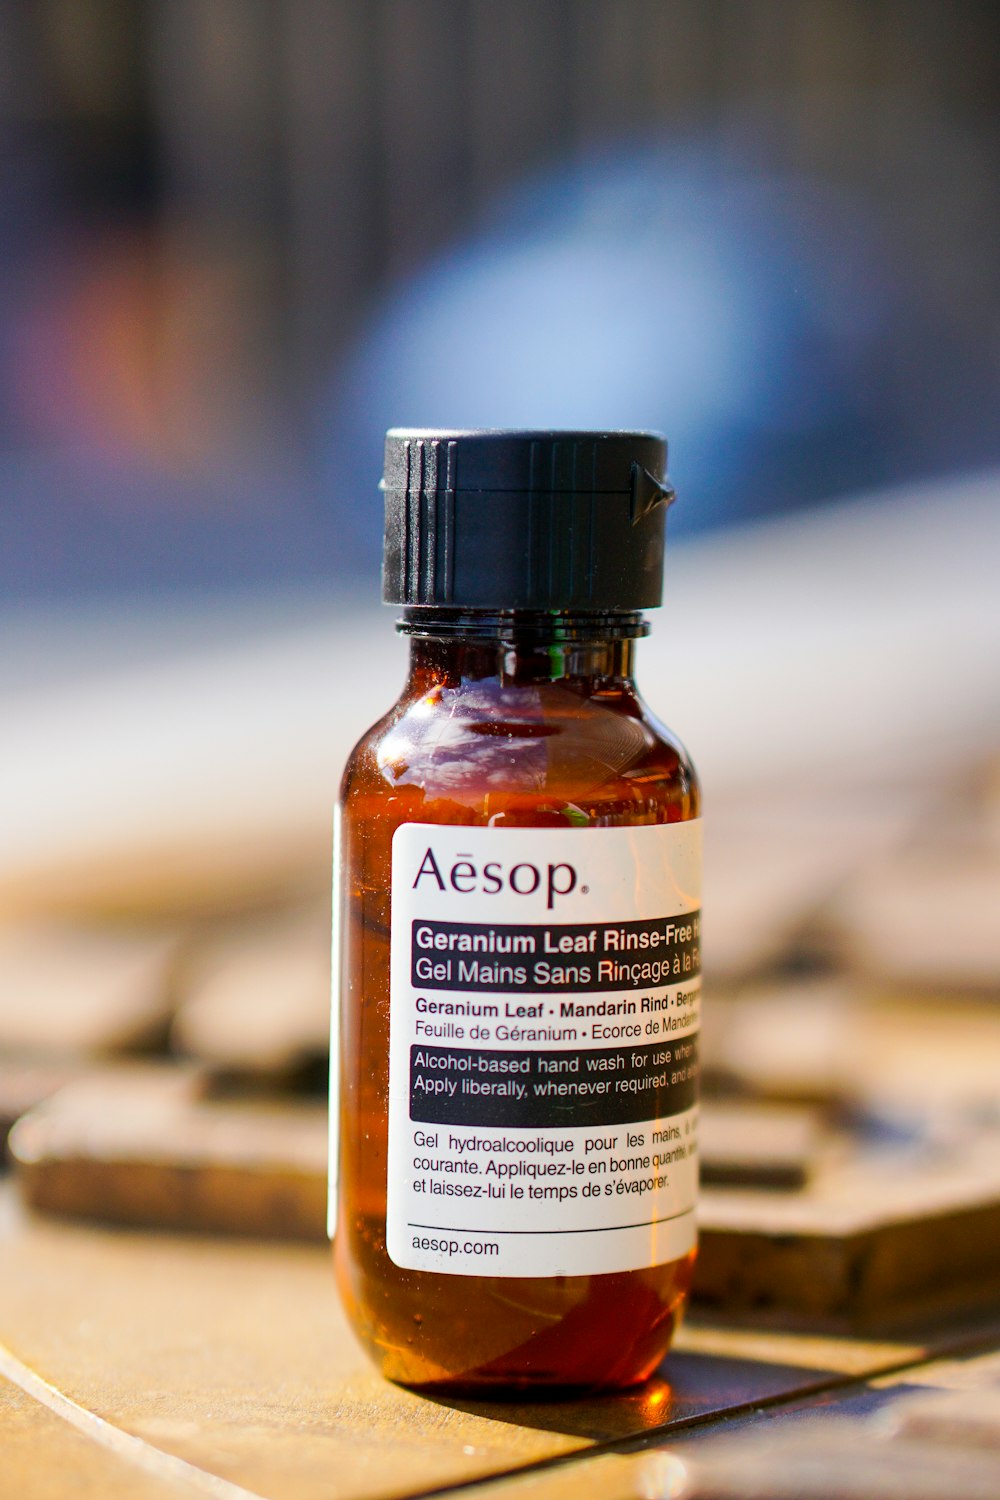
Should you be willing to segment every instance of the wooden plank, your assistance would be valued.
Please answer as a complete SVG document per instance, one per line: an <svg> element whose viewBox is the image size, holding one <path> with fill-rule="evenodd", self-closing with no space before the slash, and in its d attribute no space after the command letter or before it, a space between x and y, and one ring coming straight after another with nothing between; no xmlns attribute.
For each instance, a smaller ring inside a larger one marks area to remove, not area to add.
<svg viewBox="0 0 1000 1500"><path fill-rule="evenodd" d="M819 1160L824 1144L823 1121L818 1111L754 1103L743 1103L711 1099L704 1102L700 1111L699 1142L702 1185L710 1186L768 1187L778 1189L802 1188Z"/></svg>
<svg viewBox="0 0 1000 1500"><path fill-rule="evenodd" d="M848 1388L825 1400L822 1421L799 1412L780 1413L764 1428L745 1427L736 1435L709 1435L696 1445L682 1444L672 1456L682 1464L684 1481L679 1492L693 1500L751 1500L765 1493L776 1500L931 1500L981 1500L1000 1491L1000 1354L994 1349L986 1354L969 1351L965 1355L902 1368L869 1384L887 1398L864 1407L865 1389ZM655 1484L655 1469L630 1478ZM918 1384L930 1387L918 1395L910 1394Z"/></svg>
<svg viewBox="0 0 1000 1500"><path fill-rule="evenodd" d="M684 1332L658 1379L622 1397L526 1405L430 1400L385 1383L369 1369L347 1330L333 1290L328 1254L315 1248L104 1230L21 1220L14 1214L0 1237L0 1334L16 1367L42 1376L56 1396L152 1451L152 1465L169 1456L269 1500L376 1500L511 1474L526 1466L588 1453L594 1443L675 1432L680 1426L852 1384L852 1380L902 1366L927 1354L929 1343L884 1343L698 1328ZM701 1461L702 1445L685 1457L603 1458L506 1480L497 1496L515 1488L529 1500L570 1500L570 1484L579 1500L673 1493ZM40 1498L64 1493L62 1474ZM946 1347L948 1332L937 1328L938 1348ZM39 1471L46 1472L48 1449L39 1453ZM140 1474L132 1492L146 1500ZM743 1471L761 1476L755 1459Z"/></svg>
<svg viewBox="0 0 1000 1500"><path fill-rule="evenodd" d="M995 1500L1000 1464L992 1453L984 1463L979 1455L917 1443L889 1444L854 1423L831 1418L824 1422L803 1423L796 1431L766 1432L716 1441L692 1451L683 1447L638 1455L593 1457L559 1469L515 1477L498 1485L476 1486L463 1492L468 1500L626 1500L782 1500Z"/></svg>
<svg viewBox="0 0 1000 1500"><path fill-rule="evenodd" d="M744 983L783 965L790 954L812 957L817 949L825 957L830 942L816 931L816 913L830 907L843 884L861 867L895 849L921 816L928 790L888 776L875 767L867 780L852 784L849 798L840 793L827 774L787 776L775 790L748 797L744 790L731 789L713 802L713 816L706 819L704 907L713 920L706 925L703 949L706 976L714 983Z"/></svg>
<svg viewBox="0 0 1000 1500"><path fill-rule="evenodd" d="M980 1449L1000 1455L1000 1388L995 1386L916 1396L894 1404L889 1413L889 1426L894 1436L968 1449Z"/></svg>
<svg viewBox="0 0 1000 1500"><path fill-rule="evenodd" d="M162 1450L274 1500L363 1500L406 1495L483 1478L586 1449L595 1442L629 1437L828 1384L837 1372L783 1361L779 1341L771 1339L763 1359L679 1352L668 1360L662 1377L620 1397L526 1405L430 1400L385 1383L368 1367L346 1327L334 1293L328 1253L311 1247L158 1235L32 1221L14 1224L0 1240L0 1337L20 1361L88 1411Z"/></svg>
<svg viewBox="0 0 1000 1500"><path fill-rule="evenodd" d="M318 1103L204 1099L200 1073L167 1065L152 1064L99 1072L70 1086L13 1127L9 1147L27 1199L37 1210L178 1229L206 1229L318 1240L324 1235L326 1190L326 1109Z"/></svg>
<svg viewBox="0 0 1000 1500"><path fill-rule="evenodd" d="M768 1098L826 1099L842 1130L815 1162L807 1186L792 1195L705 1188L700 1206L701 1247L696 1294L707 1304L769 1316L872 1321L904 1315L908 1304L936 1298L942 1309L989 1296L1000 1275L1000 1081L996 1066L998 1023L994 1009L977 1004L948 1003L943 1030L941 1006L870 1001L846 982L836 980L820 984L759 987L706 1007L704 1047L707 1076Z"/></svg>
<svg viewBox="0 0 1000 1500"><path fill-rule="evenodd" d="M925 1386L940 1390L956 1390L961 1391L988 1386L1000 1387L1000 1348L984 1354L978 1351L958 1356L935 1359L907 1373L906 1382L908 1390L916 1385ZM891 1385L893 1381L887 1379L873 1381L876 1386ZM994 1341L1000 1346L1000 1336Z"/></svg>
<svg viewBox="0 0 1000 1500"><path fill-rule="evenodd" d="M968 991L997 995L1000 984L1000 845L983 841L971 847L951 847L943 836L936 842L926 841L859 871L845 884L825 916L828 940L844 963L878 983L905 991L958 993Z"/></svg>
<svg viewBox="0 0 1000 1500"><path fill-rule="evenodd" d="M721 1140L709 1142L726 1174L736 1170L742 1148L748 1169L743 1186L703 1188L700 1207L700 1254L694 1294L703 1305L756 1316L856 1322L902 1317L929 1304L950 1310L982 1301L996 1289L1000 1262L1000 1157L995 1130L961 1131L947 1144L932 1137L925 1145L887 1151L848 1139L812 1152L821 1137L812 1115L760 1113L723 1106ZM130 1223L320 1240L324 1237L326 1153L325 1109L309 1100L206 1096L201 1073L153 1064L110 1070L70 1085L23 1119L11 1134L10 1147L25 1198L33 1207L56 1213ZM749 1186L763 1175L793 1171L803 1176L810 1161L810 1178L793 1191ZM783 1158L773 1127L800 1129Z"/></svg>
<svg viewBox="0 0 1000 1500"><path fill-rule="evenodd" d="M665 1453L634 1455L602 1454L584 1456L576 1461L484 1484L475 1484L462 1491L463 1500L548 1500L666 1500L685 1495L691 1486L688 1467L680 1458Z"/></svg>
<svg viewBox="0 0 1000 1500"><path fill-rule="evenodd" d="M707 928L703 950L706 978L715 981L738 981L771 967L781 959L816 908L827 900L857 856L841 839L839 849L808 834L725 825L706 824L704 908L714 915L710 932ZM766 842L767 859L761 860L761 845Z"/></svg>
<svg viewBox="0 0 1000 1500"><path fill-rule="evenodd" d="M715 991L703 1007L701 1053L706 1088L782 1102L827 1104L839 1117L854 1112L882 1122L887 1132L916 1138L931 1128L945 1137L983 1122L1000 1121L1000 1077L996 1065L1000 1020L994 1004L946 993L926 999L875 997L849 975L829 978L760 982L727 992ZM942 1024L946 1025L947 1045L942 1047Z"/></svg>
<svg viewBox="0 0 1000 1500"><path fill-rule="evenodd" d="M687 1481L679 1493L687 1500L812 1500L994 1500L1000 1489L1000 1456L915 1441L888 1442L860 1423L831 1418L800 1422L776 1432L764 1431L702 1445L696 1453L687 1454ZM656 1479L656 1462L649 1461L646 1484Z"/></svg>
<svg viewBox="0 0 1000 1500"><path fill-rule="evenodd" d="M705 1090L743 1091L760 1098L783 1102L832 1104L856 1092L859 1049L853 1044L858 1028L859 996L840 978L750 984L730 993L714 991L702 1009L700 1052Z"/></svg>
<svg viewBox="0 0 1000 1500"><path fill-rule="evenodd" d="M701 1244L695 1293L704 1304L755 1315L851 1321L858 1325L902 1316L915 1305L951 1311L995 1296L1000 1280L1000 1156L994 1131L963 1141L949 1153L865 1155L821 1167L805 1189L795 1194L705 1189L699 1212Z"/></svg>
<svg viewBox="0 0 1000 1500"><path fill-rule="evenodd" d="M685 1354L716 1362L717 1366L743 1361L802 1370L821 1380L835 1375L856 1381L879 1369L910 1369L926 1358L928 1348L943 1337L949 1337L956 1343L973 1340L976 1333L982 1333L981 1318L972 1326L960 1322L950 1324L948 1329L911 1326L904 1336L872 1338L844 1332L797 1331L784 1325L765 1329L745 1321L727 1321L696 1307L683 1325L678 1344ZM1000 1323L995 1316L990 1326L1000 1342Z"/></svg>
<svg viewBox="0 0 1000 1500"><path fill-rule="evenodd" d="M765 1361L776 1356L819 1369L825 1365L860 1374L896 1357L899 1368L862 1385L848 1382L809 1398L774 1404L765 1423L750 1417L702 1426L697 1436L674 1428L676 1441L632 1454L585 1455L560 1466L511 1476L497 1484L467 1488L466 1500L641 1500L667 1495L686 1500L911 1500L981 1500L996 1483L1000 1449L1000 1352L969 1353L923 1363L919 1347L868 1344L858 1340L754 1334L746 1329L694 1329L695 1336L734 1361L742 1354ZM991 1328L978 1328L979 1340L1000 1338L995 1318ZM887 1402L864 1402L874 1387L888 1396ZM910 1396L914 1385L953 1386ZM810 1405L823 1410L821 1422L808 1416Z"/></svg>
<svg viewBox="0 0 1000 1500"><path fill-rule="evenodd" d="M121 1222L322 1240L325 1234L326 1108L303 1099L210 1093L213 1082L198 1070L156 1063L109 1069L72 1083L22 1121L12 1134L11 1151L27 1201L40 1210ZM705 1172L708 1179L787 1188L802 1183L818 1150L819 1129L815 1115L804 1111L718 1103L705 1112Z"/></svg>
<svg viewBox="0 0 1000 1500"><path fill-rule="evenodd" d="M188 968L184 993L171 1031L176 1049L227 1070L256 1075L280 1075L325 1057L329 1047L330 988L330 915L324 906L255 919L202 944Z"/></svg>
<svg viewBox="0 0 1000 1500"><path fill-rule="evenodd" d="M175 930L54 924L10 925L0 929L0 1049L20 1053L70 1056L107 1054L142 1046L164 1036L171 1011L173 981L180 943Z"/></svg>
<svg viewBox="0 0 1000 1500"><path fill-rule="evenodd" d="M0 1158L4 1153L9 1131L21 1116L50 1097L80 1074L80 1065L70 1062L55 1061L46 1063L0 1058Z"/></svg>

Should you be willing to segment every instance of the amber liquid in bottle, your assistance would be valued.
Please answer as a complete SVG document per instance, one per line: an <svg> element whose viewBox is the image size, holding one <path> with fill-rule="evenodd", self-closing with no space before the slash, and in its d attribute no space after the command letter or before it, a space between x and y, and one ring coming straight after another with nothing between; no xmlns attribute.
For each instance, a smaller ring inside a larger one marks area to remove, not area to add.
<svg viewBox="0 0 1000 1500"><path fill-rule="evenodd" d="M440 1274L399 1268L386 1250L391 867L393 831L406 822L529 828L617 827L675 822L699 817L698 781L682 747L647 711L632 680L634 639L647 629L635 614L457 612L409 610L402 627L411 634L410 672L398 704L359 742L347 766L341 790L340 977L341 992L339 1201L334 1251L338 1286L356 1333L386 1377L408 1385L457 1392L571 1392L628 1387L650 1376L666 1352L690 1287L695 1252L666 1264L612 1274L527 1278Z"/></svg>

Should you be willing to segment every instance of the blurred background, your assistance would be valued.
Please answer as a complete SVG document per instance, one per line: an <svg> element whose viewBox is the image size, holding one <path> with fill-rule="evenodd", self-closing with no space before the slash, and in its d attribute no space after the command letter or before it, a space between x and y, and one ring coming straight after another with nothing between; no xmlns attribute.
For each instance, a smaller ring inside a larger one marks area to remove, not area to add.
<svg viewBox="0 0 1000 1500"><path fill-rule="evenodd" d="M828 1286L749 1266L739 1236L820 1232L889 1203L925 1236L885 1296L977 1295L1000 1263L998 1038L1000 843L1000 426L1000 9L971 0L158 0L4 0L0 24L0 1119L37 1107L13 1136L23 1191L37 1207L147 1221L322 1236L330 805L349 744L395 697L404 661L378 593L381 439L386 425L652 426L668 434L679 502L670 512L666 601L639 661L649 701L690 743L708 789L706 1049L714 1142L708 1150L703 1298L847 1316L877 1296L862 1276ZM144 1151L163 1173L155 1202L130 1170ZM188 1177L181 1193L168 1143L183 1140ZM949 1049L928 1020L948 1007Z"/></svg>
<svg viewBox="0 0 1000 1500"><path fill-rule="evenodd" d="M995 410L1000 371L998 120L1000 16L975 0L502 0L5 0L0 28L0 455L4 485L0 586L8 602L337 579L378 567L379 519L373 492L386 425L654 426L669 434L682 501L671 520L676 535L892 483L980 468L1000 458Z"/></svg>

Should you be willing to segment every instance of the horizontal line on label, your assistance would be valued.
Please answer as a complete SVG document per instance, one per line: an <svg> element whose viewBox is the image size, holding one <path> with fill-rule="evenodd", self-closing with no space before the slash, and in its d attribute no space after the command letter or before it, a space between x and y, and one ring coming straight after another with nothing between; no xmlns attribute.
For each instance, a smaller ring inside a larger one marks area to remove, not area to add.
<svg viewBox="0 0 1000 1500"><path fill-rule="evenodd" d="M678 1213L653 1220L630 1224L577 1229L521 1230L507 1230L430 1225L408 1222L406 1227L454 1233L481 1234L488 1236L515 1235L558 1235L599 1233L650 1227L693 1215L696 1209L692 1208Z"/></svg>

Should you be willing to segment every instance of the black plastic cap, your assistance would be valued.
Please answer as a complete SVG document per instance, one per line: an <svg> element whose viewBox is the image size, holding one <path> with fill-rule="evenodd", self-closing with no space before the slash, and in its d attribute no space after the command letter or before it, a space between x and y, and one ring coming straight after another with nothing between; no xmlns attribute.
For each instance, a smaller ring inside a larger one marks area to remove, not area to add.
<svg viewBox="0 0 1000 1500"><path fill-rule="evenodd" d="M661 435L646 432L466 431L391 429L386 436L383 486L385 494L384 602L392 605L491 609L557 609L632 610L654 607L661 603L665 513L674 495L665 474L667 443Z"/></svg>

